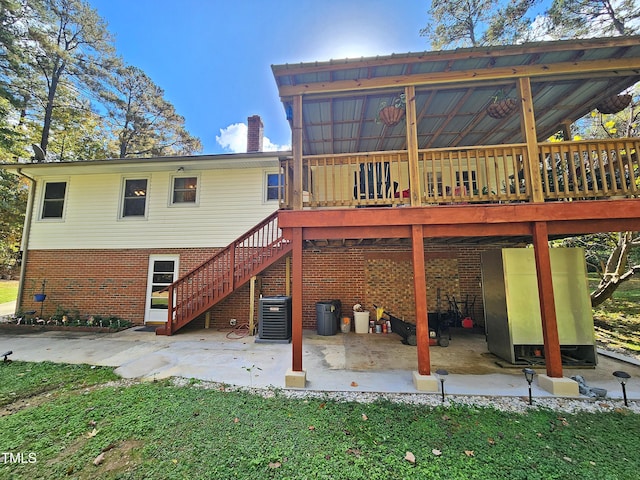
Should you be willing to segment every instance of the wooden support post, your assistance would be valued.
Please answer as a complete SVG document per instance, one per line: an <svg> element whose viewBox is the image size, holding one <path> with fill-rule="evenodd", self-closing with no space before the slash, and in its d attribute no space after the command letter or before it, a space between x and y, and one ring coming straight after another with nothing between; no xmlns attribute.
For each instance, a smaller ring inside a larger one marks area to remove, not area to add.
<svg viewBox="0 0 640 480"><path fill-rule="evenodd" d="M537 279L543 335L547 376L559 378L563 376L560 346L557 324L550 258L548 242L548 231L546 222L534 222L533 227L533 239Z"/></svg>
<svg viewBox="0 0 640 480"><path fill-rule="evenodd" d="M571 141L572 139L571 132L571 128L572 122L568 120L566 120L560 125L563 136L563 140L567 141Z"/></svg>
<svg viewBox="0 0 640 480"><path fill-rule="evenodd" d="M285 260L285 295L290 297L291 293L291 257L287 256Z"/></svg>
<svg viewBox="0 0 640 480"><path fill-rule="evenodd" d="M419 165L418 145L417 136L417 118L415 100L415 85L405 87L406 113L406 130L408 157L409 173L410 195L411 206L421 206L421 187Z"/></svg>
<svg viewBox="0 0 640 480"><path fill-rule="evenodd" d="M205 314L205 329L209 329L210 327L211 316L211 312L209 311L208 310Z"/></svg>
<svg viewBox="0 0 640 480"><path fill-rule="evenodd" d="M302 372L302 330L303 308L303 268L302 264L303 258L303 241L302 228L296 227L292 229L293 256L292 275L293 284L292 287L292 371L297 372Z"/></svg>
<svg viewBox="0 0 640 480"><path fill-rule="evenodd" d="M533 102L530 79L527 77L517 79L518 90L521 100L521 126L522 134L527 145L526 149L527 155L525 168L528 168L528 174L531 184L532 202L544 202L543 190L540 169L540 162Z"/></svg>
<svg viewBox="0 0 640 480"><path fill-rule="evenodd" d="M294 210L302 210L303 206L303 163L302 159L303 149L303 130L302 107L302 95L298 95L293 98L293 117L292 140L293 166L293 197L292 206Z"/></svg>
<svg viewBox="0 0 640 480"><path fill-rule="evenodd" d="M250 280L250 297L249 304L250 302L249 309L249 334L254 336L255 332L255 298L256 282L257 276L252 276Z"/></svg>
<svg viewBox="0 0 640 480"><path fill-rule="evenodd" d="M421 375L430 375L429 327L428 326L428 314L426 284L424 244L423 225L412 225L412 257L414 277L414 291L416 310L416 332L418 364L418 373Z"/></svg>

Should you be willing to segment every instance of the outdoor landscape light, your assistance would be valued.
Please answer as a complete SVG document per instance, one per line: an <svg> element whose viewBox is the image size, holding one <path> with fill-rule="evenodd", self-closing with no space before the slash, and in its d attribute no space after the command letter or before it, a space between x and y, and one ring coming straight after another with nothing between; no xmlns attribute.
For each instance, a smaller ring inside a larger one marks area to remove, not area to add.
<svg viewBox="0 0 640 480"><path fill-rule="evenodd" d="M443 369L437 369L435 373L441 384L442 400L442 402L444 402L445 396L444 383L448 374L448 371Z"/></svg>
<svg viewBox="0 0 640 480"><path fill-rule="evenodd" d="M532 405L532 387L531 387L534 376L536 373L533 369L529 368L525 368L521 370L524 373L526 380L528 384L529 396L529 405Z"/></svg>
<svg viewBox="0 0 640 480"><path fill-rule="evenodd" d="M630 374L626 372L622 371L614 371L613 374L619 381L621 383L624 401L625 406L628 406L628 404L625 385L627 380L630 378Z"/></svg>

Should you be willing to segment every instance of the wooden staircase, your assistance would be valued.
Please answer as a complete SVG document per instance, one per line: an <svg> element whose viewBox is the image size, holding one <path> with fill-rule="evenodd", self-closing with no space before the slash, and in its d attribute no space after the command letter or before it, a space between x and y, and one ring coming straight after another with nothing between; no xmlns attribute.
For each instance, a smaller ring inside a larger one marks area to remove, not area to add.
<svg viewBox="0 0 640 480"><path fill-rule="evenodd" d="M168 287L168 320L166 325L155 330L157 335L171 335L227 297L251 279L251 277L261 272L289 253L292 249L291 243L283 238L282 232L278 226L278 212L275 212L214 256L177 280Z"/></svg>

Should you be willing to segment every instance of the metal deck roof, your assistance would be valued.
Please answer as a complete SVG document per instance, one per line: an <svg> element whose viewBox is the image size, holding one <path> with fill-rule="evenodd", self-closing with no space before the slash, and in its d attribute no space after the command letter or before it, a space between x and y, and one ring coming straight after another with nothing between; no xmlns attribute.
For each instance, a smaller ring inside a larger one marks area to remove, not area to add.
<svg viewBox="0 0 640 480"><path fill-rule="evenodd" d="M382 102L390 103L409 85L416 85L418 148L445 148L464 146L520 143L525 141L521 132L519 108L503 119L497 120L487 115L485 110L499 91L518 99L516 83L519 77L530 77L535 113L538 139L543 140L560 130L562 124L575 121L595 108L597 103L605 97L620 93L640 81L640 36L630 36L568 41L540 42L518 45L460 49L449 51L397 54L387 56L271 66L286 111L291 112L292 97L303 94L303 153L307 155L399 150L406 149L406 126L404 121L390 128L375 120Z"/></svg>

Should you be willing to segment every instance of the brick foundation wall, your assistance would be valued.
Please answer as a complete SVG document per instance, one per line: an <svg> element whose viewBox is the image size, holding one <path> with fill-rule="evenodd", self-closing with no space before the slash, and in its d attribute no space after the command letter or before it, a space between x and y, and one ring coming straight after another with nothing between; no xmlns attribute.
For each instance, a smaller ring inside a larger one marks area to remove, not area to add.
<svg viewBox="0 0 640 480"><path fill-rule="evenodd" d="M137 324L143 324L144 318L149 256L165 254L180 255L179 270L180 274L184 274L209 258L217 250L213 249L152 249L146 250L133 249L129 250L29 250L27 259L25 279L22 298L18 307L23 310L35 310L39 313L41 305L33 301L33 294L42 292L42 281L46 279L45 292L47 296L43 306L43 315L47 317L55 313L57 307L72 312L76 311L80 316L97 315L105 316L114 315Z"/></svg>
<svg viewBox="0 0 640 480"><path fill-rule="evenodd" d="M149 256L159 254L180 254L180 274L184 274L210 257L216 249L152 249L146 250L29 250L21 309L40 311L40 304L33 301L33 295L40 292L43 278L47 280L44 316L51 316L59 305L63 310L76 311L81 315L114 315L138 324L143 324ZM352 306L358 302L373 313L373 303L382 306L395 315L413 322L415 307L413 296L413 271L410 246L379 247L330 247L319 249L307 249L303 252L304 268L303 327L316 329L316 302L337 299L341 301L344 315L352 316ZM480 325L484 325L479 252L500 247L494 246L473 246L437 245L425 242L425 265L427 281L428 311L436 311L438 307L437 295L439 289L441 312L449 309L448 299L455 298L462 311L466 300L473 320ZM235 318L239 324L249 323L250 285L246 284L211 310L211 328L229 328L229 320ZM258 318L259 296L277 296L286 294L286 278L285 261L283 260L262 274L256 290L255 323ZM190 324L189 328L203 328L204 315Z"/></svg>

